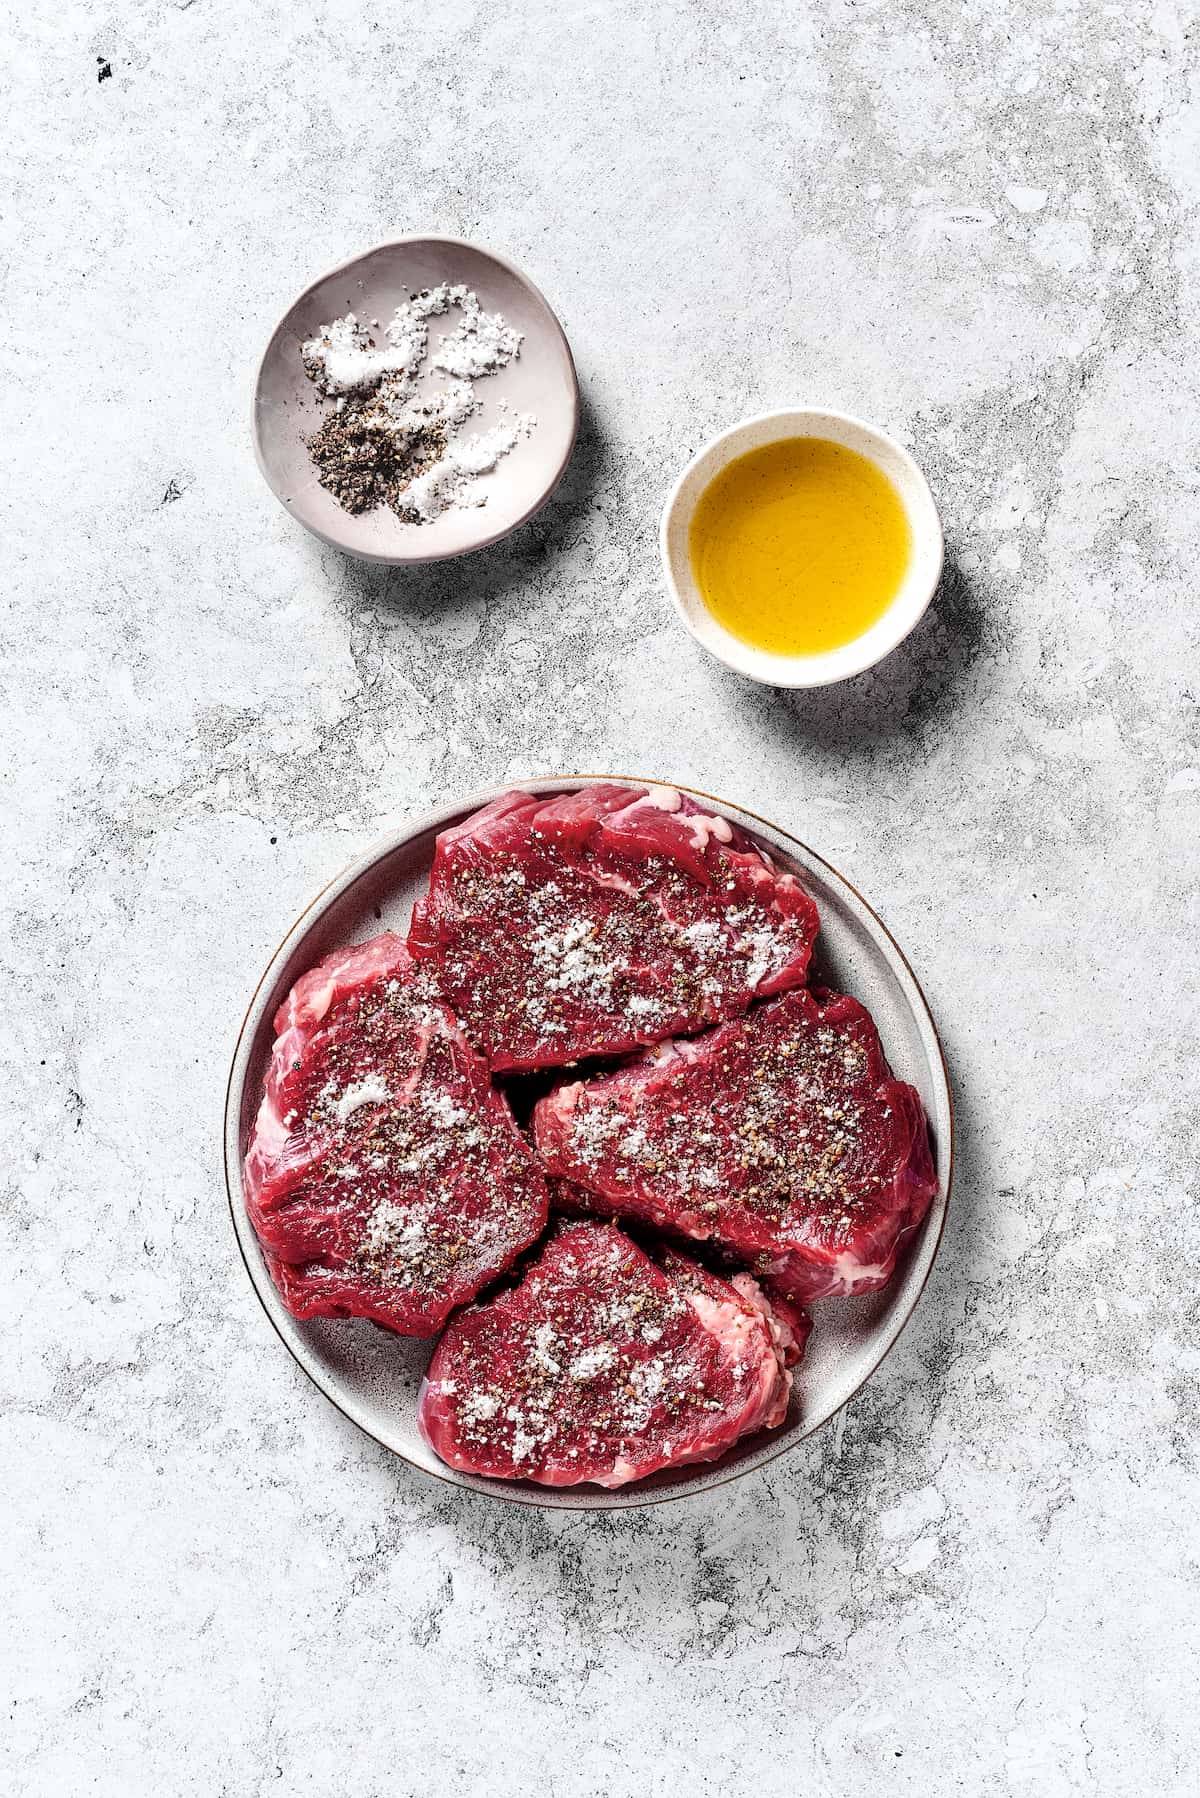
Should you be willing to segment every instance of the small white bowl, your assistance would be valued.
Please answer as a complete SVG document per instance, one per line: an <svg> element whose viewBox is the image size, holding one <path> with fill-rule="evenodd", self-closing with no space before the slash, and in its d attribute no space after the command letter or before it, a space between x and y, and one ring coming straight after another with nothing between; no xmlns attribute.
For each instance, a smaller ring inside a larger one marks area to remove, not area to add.
<svg viewBox="0 0 1200 1798"><path fill-rule="evenodd" d="M693 459L672 489L661 516L660 545L666 582L679 615L690 632L708 652L736 672L768 685L792 688L818 687L847 679L877 664L911 632L928 606L940 578L944 549L941 525L929 486L913 458L893 439L873 425L837 411L799 408L778 410L746 419L718 435ZM899 590L886 611L864 634L835 649L808 656L783 656L753 647L728 632L707 609L693 575L689 550L689 530L699 497L718 473L735 458L769 443L796 437L820 437L850 448L872 461L892 483L904 506L912 536L912 557Z"/></svg>

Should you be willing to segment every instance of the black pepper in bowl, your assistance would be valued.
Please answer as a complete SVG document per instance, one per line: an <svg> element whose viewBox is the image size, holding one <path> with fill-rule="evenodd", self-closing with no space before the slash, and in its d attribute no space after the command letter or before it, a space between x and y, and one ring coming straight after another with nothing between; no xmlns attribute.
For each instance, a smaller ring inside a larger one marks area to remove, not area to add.
<svg viewBox="0 0 1200 1798"><path fill-rule="evenodd" d="M443 455L447 441L444 426L433 421L410 431L398 431L393 423L384 420L371 404L344 401L306 442L320 483L346 511L356 515L384 504L403 514L403 494L413 480Z"/></svg>

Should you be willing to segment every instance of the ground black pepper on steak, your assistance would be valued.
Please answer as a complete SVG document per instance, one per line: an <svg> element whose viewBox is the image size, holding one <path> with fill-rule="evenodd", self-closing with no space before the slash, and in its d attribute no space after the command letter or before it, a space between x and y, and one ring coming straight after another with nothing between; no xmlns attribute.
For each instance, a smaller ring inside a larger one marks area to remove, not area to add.
<svg viewBox="0 0 1200 1798"><path fill-rule="evenodd" d="M536 1103L533 1118L535 1143L548 1172L591 1194L592 1208L721 1245L762 1279L768 1293L794 1303L869 1290L891 1277L900 1240L921 1221L936 1189L924 1112L914 1088L891 1077L874 1024L858 1001L843 995L797 989L699 1037L659 1045L606 1076L563 1085Z"/></svg>
<svg viewBox="0 0 1200 1798"><path fill-rule="evenodd" d="M676 789L596 785L549 799L511 792L438 837L429 892L415 906L408 941L414 956L429 962L466 1028L496 1070L538 1069L623 1051L736 1016L756 999L803 983L818 922L815 905L792 874L780 872L741 832Z"/></svg>
<svg viewBox="0 0 1200 1798"><path fill-rule="evenodd" d="M333 954L299 981L276 1017L277 1040L245 1169L247 1208L284 1301L295 1316L366 1316L402 1334L434 1335L454 1307L475 1295L541 1233L548 1213L546 1183L502 1096L493 1088L485 1065L398 936L390 933Z"/></svg>
<svg viewBox="0 0 1200 1798"><path fill-rule="evenodd" d="M615 1488L666 1467L716 1459L745 1434L778 1425L786 1414L791 1377L786 1364L800 1355L787 1327L776 1323L753 1280L743 1274L736 1284L719 1279L673 1251L653 1258L611 1224L561 1223L519 1285L457 1314L436 1348L420 1397L418 1421L440 1459L463 1471L559 1486L587 1482Z"/></svg>

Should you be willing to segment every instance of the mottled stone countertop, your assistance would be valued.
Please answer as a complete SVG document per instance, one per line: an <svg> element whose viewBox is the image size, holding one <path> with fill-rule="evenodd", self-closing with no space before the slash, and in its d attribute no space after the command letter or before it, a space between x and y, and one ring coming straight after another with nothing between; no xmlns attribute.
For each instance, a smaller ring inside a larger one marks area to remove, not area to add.
<svg viewBox="0 0 1200 1798"><path fill-rule="evenodd" d="M1189 9L1150 4L704 3L299 5L70 3L13 19L3 347L6 492L5 1079L4 1791L12 1796L540 1794L1180 1794L1196 1790L1197 1718L1196 953L1198 500L1195 374L1200 346L1200 79ZM336 869L387 824L483 783L580 767L651 773L746 802L812 842L874 900L912 956L944 1033L961 1119L960 1172L942 1257L914 1322L879 1376L833 1426L761 1474L679 1505L609 1517L534 1513L447 1489L388 1459L321 1399L273 1338L233 1248L218 1155L227 1059L250 990L287 923ZM580 365L585 423L568 479L535 523L477 559L399 575L350 565L300 532L255 471L246 421L255 358L284 304L316 273L382 237L423 229L471 237L515 258L558 308ZM950 551L944 586L919 632L874 675L807 697L753 688L704 659L670 614L657 571L656 518L669 479L707 435L742 414L803 399L873 416L911 444L940 498Z"/></svg>

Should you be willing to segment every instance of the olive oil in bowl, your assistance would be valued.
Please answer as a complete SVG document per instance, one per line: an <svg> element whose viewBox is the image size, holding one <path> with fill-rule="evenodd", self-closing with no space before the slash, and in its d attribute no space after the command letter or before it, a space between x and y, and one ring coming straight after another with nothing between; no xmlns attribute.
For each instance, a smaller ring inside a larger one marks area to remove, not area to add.
<svg viewBox="0 0 1200 1798"><path fill-rule="evenodd" d="M724 629L747 646L783 657L818 656L854 641L873 626L897 597L913 555L912 533L900 494L875 462L842 444L817 436L794 436L763 444L727 463L700 494L688 533L689 560L704 606Z"/></svg>

